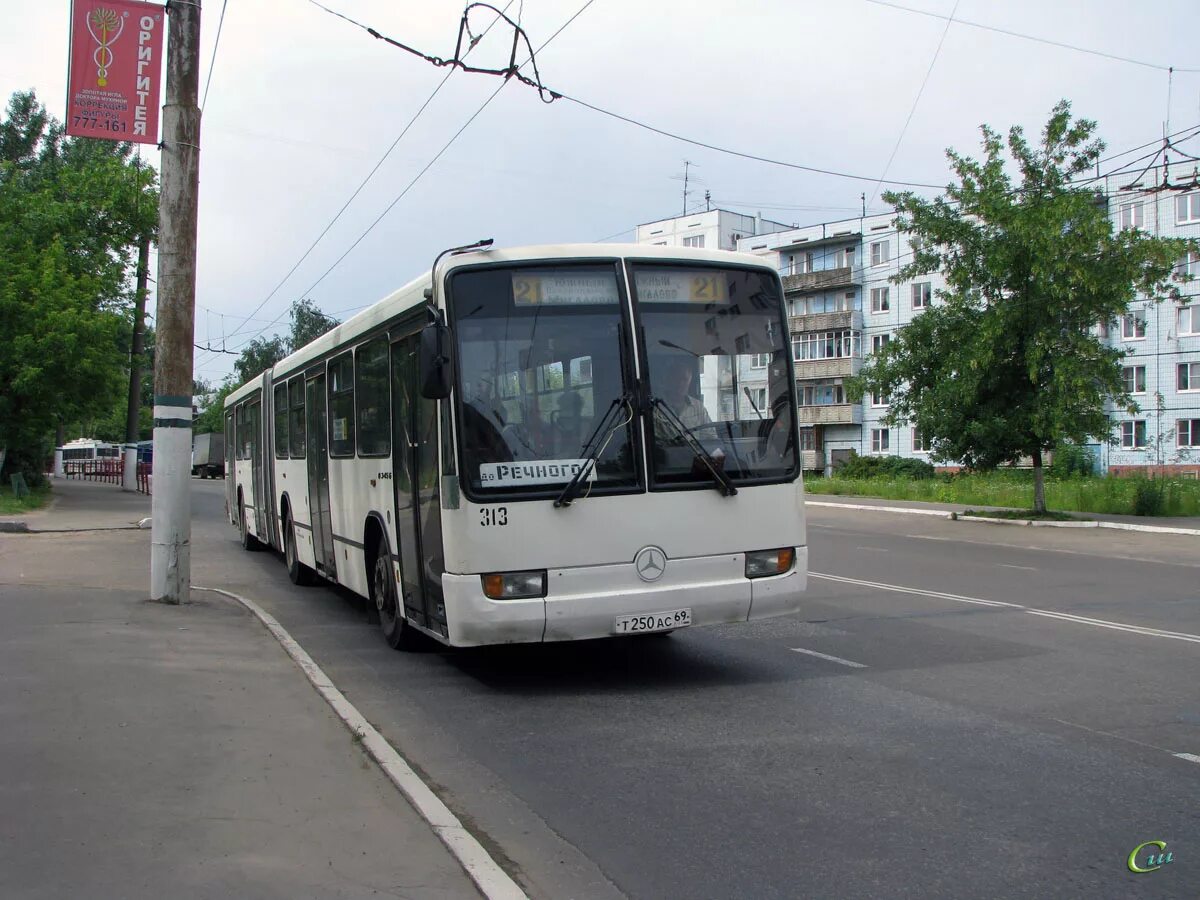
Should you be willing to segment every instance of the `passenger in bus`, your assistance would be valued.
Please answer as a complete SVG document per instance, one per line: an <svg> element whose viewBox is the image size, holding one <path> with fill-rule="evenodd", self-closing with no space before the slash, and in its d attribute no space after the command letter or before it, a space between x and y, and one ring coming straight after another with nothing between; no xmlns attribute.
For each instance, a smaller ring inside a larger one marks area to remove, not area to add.
<svg viewBox="0 0 1200 900"><path fill-rule="evenodd" d="M584 398L578 390L568 390L561 395L558 401L558 409L555 414L554 423L556 428L560 454L562 458L574 458L580 451L588 436L584 431L583 412Z"/></svg>
<svg viewBox="0 0 1200 900"><path fill-rule="evenodd" d="M686 358L676 357L666 361L663 376L656 386L663 400L677 416L684 426L690 430L712 422L710 417L702 402L690 392L694 374L695 364ZM656 413L656 431L661 436L667 438L676 437L676 430L668 420L660 422L663 417L661 411Z"/></svg>

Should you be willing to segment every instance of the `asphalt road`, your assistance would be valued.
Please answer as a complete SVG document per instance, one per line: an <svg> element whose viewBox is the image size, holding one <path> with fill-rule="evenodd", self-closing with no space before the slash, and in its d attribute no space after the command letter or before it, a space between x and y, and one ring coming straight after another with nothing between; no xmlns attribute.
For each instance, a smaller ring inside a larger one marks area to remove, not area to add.
<svg viewBox="0 0 1200 900"><path fill-rule="evenodd" d="M1200 544L1195 538L1090 530L1027 529L810 507L810 592L801 616L744 626L681 631L669 638L407 654L388 650L361 601L331 588L294 588L274 554L243 554L223 516L220 483L194 482L193 579L251 595L283 623L367 717L400 749L535 897L737 898L860 897L1196 897L1200 890ZM1148 840L1167 841L1175 861L1150 874L1134 875L1125 866L1131 850Z"/></svg>

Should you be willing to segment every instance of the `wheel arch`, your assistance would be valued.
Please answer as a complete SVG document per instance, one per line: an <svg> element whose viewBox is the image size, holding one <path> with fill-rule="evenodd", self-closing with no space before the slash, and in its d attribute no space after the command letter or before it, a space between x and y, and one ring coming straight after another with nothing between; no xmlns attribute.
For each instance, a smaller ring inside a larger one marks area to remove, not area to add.
<svg viewBox="0 0 1200 900"><path fill-rule="evenodd" d="M392 550L383 518L377 511L371 511L366 517L363 527L363 542L365 573L368 585L371 585L378 554L378 549L381 539L391 554Z"/></svg>

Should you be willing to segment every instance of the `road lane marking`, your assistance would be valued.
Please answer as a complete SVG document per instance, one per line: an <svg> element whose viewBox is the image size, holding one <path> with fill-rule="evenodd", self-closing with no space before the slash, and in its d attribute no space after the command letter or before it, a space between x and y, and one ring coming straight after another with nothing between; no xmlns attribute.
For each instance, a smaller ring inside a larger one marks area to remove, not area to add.
<svg viewBox="0 0 1200 900"><path fill-rule="evenodd" d="M869 546L859 546L855 549L861 550L879 552L890 552L890 550L886 548L877 547Z"/></svg>
<svg viewBox="0 0 1200 900"><path fill-rule="evenodd" d="M864 669L869 667L867 665L842 658L803 648L789 648L794 652L801 653L850 667Z"/></svg>
<svg viewBox="0 0 1200 900"><path fill-rule="evenodd" d="M1173 754L1177 758L1197 763L1200 763L1200 756L1194 754L1181 752Z"/></svg>
<svg viewBox="0 0 1200 900"><path fill-rule="evenodd" d="M997 566L1021 570L1035 572L1039 570L1033 567L1023 566L1012 564L999 564L998 562Z"/></svg>
<svg viewBox="0 0 1200 900"><path fill-rule="evenodd" d="M1017 609L1024 609L1021 605L1004 602L988 600L941 592L850 578L828 574L817 573L809 571L809 577L870 587L881 590L925 596L984 606Z"/></svg>
<svg viewBox="0 0 1200 900"><path fill-rule="evenodd" d="M1200 644L1200 635L1176 632L1115 622L1070 614L1044 610L1025 608L1025 613L1099 627L1125 631L1131 633L1180 640Z"/></svg>
<svg viewBox="0 0 1200 900"><path fill-rule="evenodd" d="M193 585L193 589L221 594L240 603L256 616L276 639L346 726L361 742L363 747L452 853L483 895L490 900L529 900L525 893L404 759L337 688L324 672L278 621L252 600L226 590Z"/></svg>
<svg viewBox="0 0 1200 900"><path fill-rule="evenodd" d="M809 571L808 577L896 592L949 600L971 604L1005 608L1033 615L1069 622L1122 631L1139 635L1171 639L1200 644L1200 635L1154 628L1029 607L1023 605L968 597L948 593L868 581Z"/></svg>

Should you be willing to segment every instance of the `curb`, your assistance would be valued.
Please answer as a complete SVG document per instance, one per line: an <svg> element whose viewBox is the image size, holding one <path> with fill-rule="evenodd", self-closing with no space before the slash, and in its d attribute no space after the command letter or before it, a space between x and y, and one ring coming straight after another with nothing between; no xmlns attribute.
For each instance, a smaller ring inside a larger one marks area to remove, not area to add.
<svg viewBox="0 0 1200 900"><path fill-rule="evenodd" d="M219 594L235 600L257 617L304 673L312 685L393 783L403 794L417 813L424 819L463 868L480 892L489 900L529 900L526 894L403 758L340 691L316 663L278 621L253 601L227 590L193 585L193 589Z"/></svg>
<svg viewBox="0 0 1200 900"><path fill-rule="evenodd" d="M917 509L913 508L817 501L809 500L805 498L805 505L833 508L932 516L962 522L976 522L1037 527L1080 528L1097 528L1154 533L1200 536L1200 529L1194 529L1092 520L1077 522L1064 522L1018 519L1009 519L978 516L966 516L953 511Z"/></svg>

